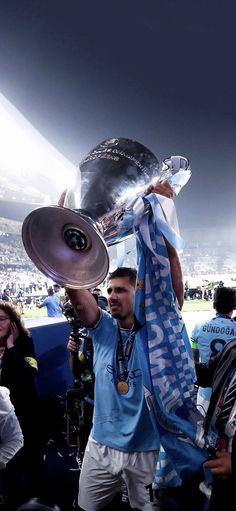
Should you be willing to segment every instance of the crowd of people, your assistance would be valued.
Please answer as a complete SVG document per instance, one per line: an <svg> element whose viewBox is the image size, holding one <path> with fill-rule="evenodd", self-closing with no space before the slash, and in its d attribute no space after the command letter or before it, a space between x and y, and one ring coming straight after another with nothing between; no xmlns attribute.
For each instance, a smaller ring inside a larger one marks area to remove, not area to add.
<svg viewBox="0 0 236 511"><path fill-rule="evenodd" d="M48 290L53 284L50 279L43 276L28 257L24 249L21 236L21 226L20 222L12 221L7 221L0 218L0 297L5 297L5 291L14 304L18 305L19 312L23 313L25 307L32 305L36 306L36 301L42 297L48 296Z"/></svg>

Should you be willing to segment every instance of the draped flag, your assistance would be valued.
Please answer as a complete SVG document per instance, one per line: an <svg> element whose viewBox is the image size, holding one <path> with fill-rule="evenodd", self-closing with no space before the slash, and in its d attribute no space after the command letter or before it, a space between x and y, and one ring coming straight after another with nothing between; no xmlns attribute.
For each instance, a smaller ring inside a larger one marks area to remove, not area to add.
<svg viewBox="0 0 236 511"><path fill-rule="evenodd" d="M119 242L116 246L117 256L117 267L122 267L124 266L125 254L125 241L124 241L120 243Z"/></svg>
<svg viewBox="0 0 236 511"><path fill-rule="evenodd" d="M135 218L134 230L136 234L138 274L137 288L135 302L135 314L142 327L141 332L137 334L137 343L141 359L144 382L144 388L146 400L157 435L160 437L161 447L153 484L154 489L164 487L179 485L202 468L202 464L208 457L207 451L204 447L203 424L203 417L197 409L194 400L194 391L195 371L191 348L185 326L181 316L173 289L168 255L163 235L172 246L179 250L183 247L183 242L176 230L171 227L164 214L160 204L163 198L156 194L151 194L138 200L133 207ZM175 224L173 218L170 223Z"/></svg>

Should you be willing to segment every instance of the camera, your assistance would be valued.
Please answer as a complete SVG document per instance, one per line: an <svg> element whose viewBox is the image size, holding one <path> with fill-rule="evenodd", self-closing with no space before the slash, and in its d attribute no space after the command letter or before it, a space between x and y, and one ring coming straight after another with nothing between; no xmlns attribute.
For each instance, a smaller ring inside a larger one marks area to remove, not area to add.
<svg viewBox="0 0 236 511"><path fill-rule="evenodd" d="M78 351L71 353L73 360L73 376L74 378L73 387L67 391L66 397L67 405L67 441L70 446L78 446L78 437L86 437L91 428L93 409L94 387L93 358L93 347L92 340L78 318L70 301L67 301L63 306L63 312L68 322L71 326L71 330L70 335L78 346Z"/></svg>
<svg viewBox="0 0 236 511"><path fill-rule="evenodd" d="M79 342L79 338L78 335L81 328L81 323L80 319L76 316L74 309L70 301L69 300L63 304L63 310L62 308L63 313L71 327L71 334L74 338L75 342Z"/></svg>
<svg viewBox="0 0 236 511"><path fill-rule="evenodd" d="M89 381L90 379L88 372L88 370L90 374L93 369L93 349L92 340L88 334L87 334L86 330L82 325L80 319L76 315L73 307L70 301L67 301L63 306L63 312L68 322L71 326L71 330L70 335L78 346L80 355L79 358L78 376L84 379L81 381ZM75 384L77 379L75 376Z"/></svg>

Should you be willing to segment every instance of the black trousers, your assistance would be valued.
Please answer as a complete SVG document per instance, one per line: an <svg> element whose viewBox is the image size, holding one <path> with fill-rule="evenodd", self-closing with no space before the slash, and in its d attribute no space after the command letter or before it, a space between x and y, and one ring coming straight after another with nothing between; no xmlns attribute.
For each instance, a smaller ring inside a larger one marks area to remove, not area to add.
<svg viewBox="0 0 236 511"><path fill-rule="evenodd" d="M212 493L210 501L206 511L226 511L226 502L230 502L232 506L232 509L234 509L235 503L235 481L233 484L233 479L225 479L215 478L212 488Z"/></svg>
<svg viewBox="0 0 236 511"><path fill-rule="evenodd" d="M199 484L204 478L203 474L199 473L194 477L189 480L184 482L184 484L178 487L174 488L170 488L162 489L154 491L153 499L156 511L206 511L207 501L206 497L199 489Z"/></svg>

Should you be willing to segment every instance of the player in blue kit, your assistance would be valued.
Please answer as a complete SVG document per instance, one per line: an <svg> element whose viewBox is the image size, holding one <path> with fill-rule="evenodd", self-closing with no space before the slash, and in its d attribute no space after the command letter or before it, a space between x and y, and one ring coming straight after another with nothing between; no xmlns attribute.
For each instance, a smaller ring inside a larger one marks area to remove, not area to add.
<svg viewBox="0 0 236 511"><path fill-rule="evenodd" d="M224 346L227 343L234 338L236 338L236 324L232 317L235 306L235 289L228 287L218 287L215 291L213 301L213 306L216 313L214 318L201 323L196 324L191 335L191 342L193 351L194 361L204 363L208 361L210 357L215 356ZM199 387L197 395L197 405L199 406L202 413L207 411L211 394L211 388L207 388Z"/></svg>

